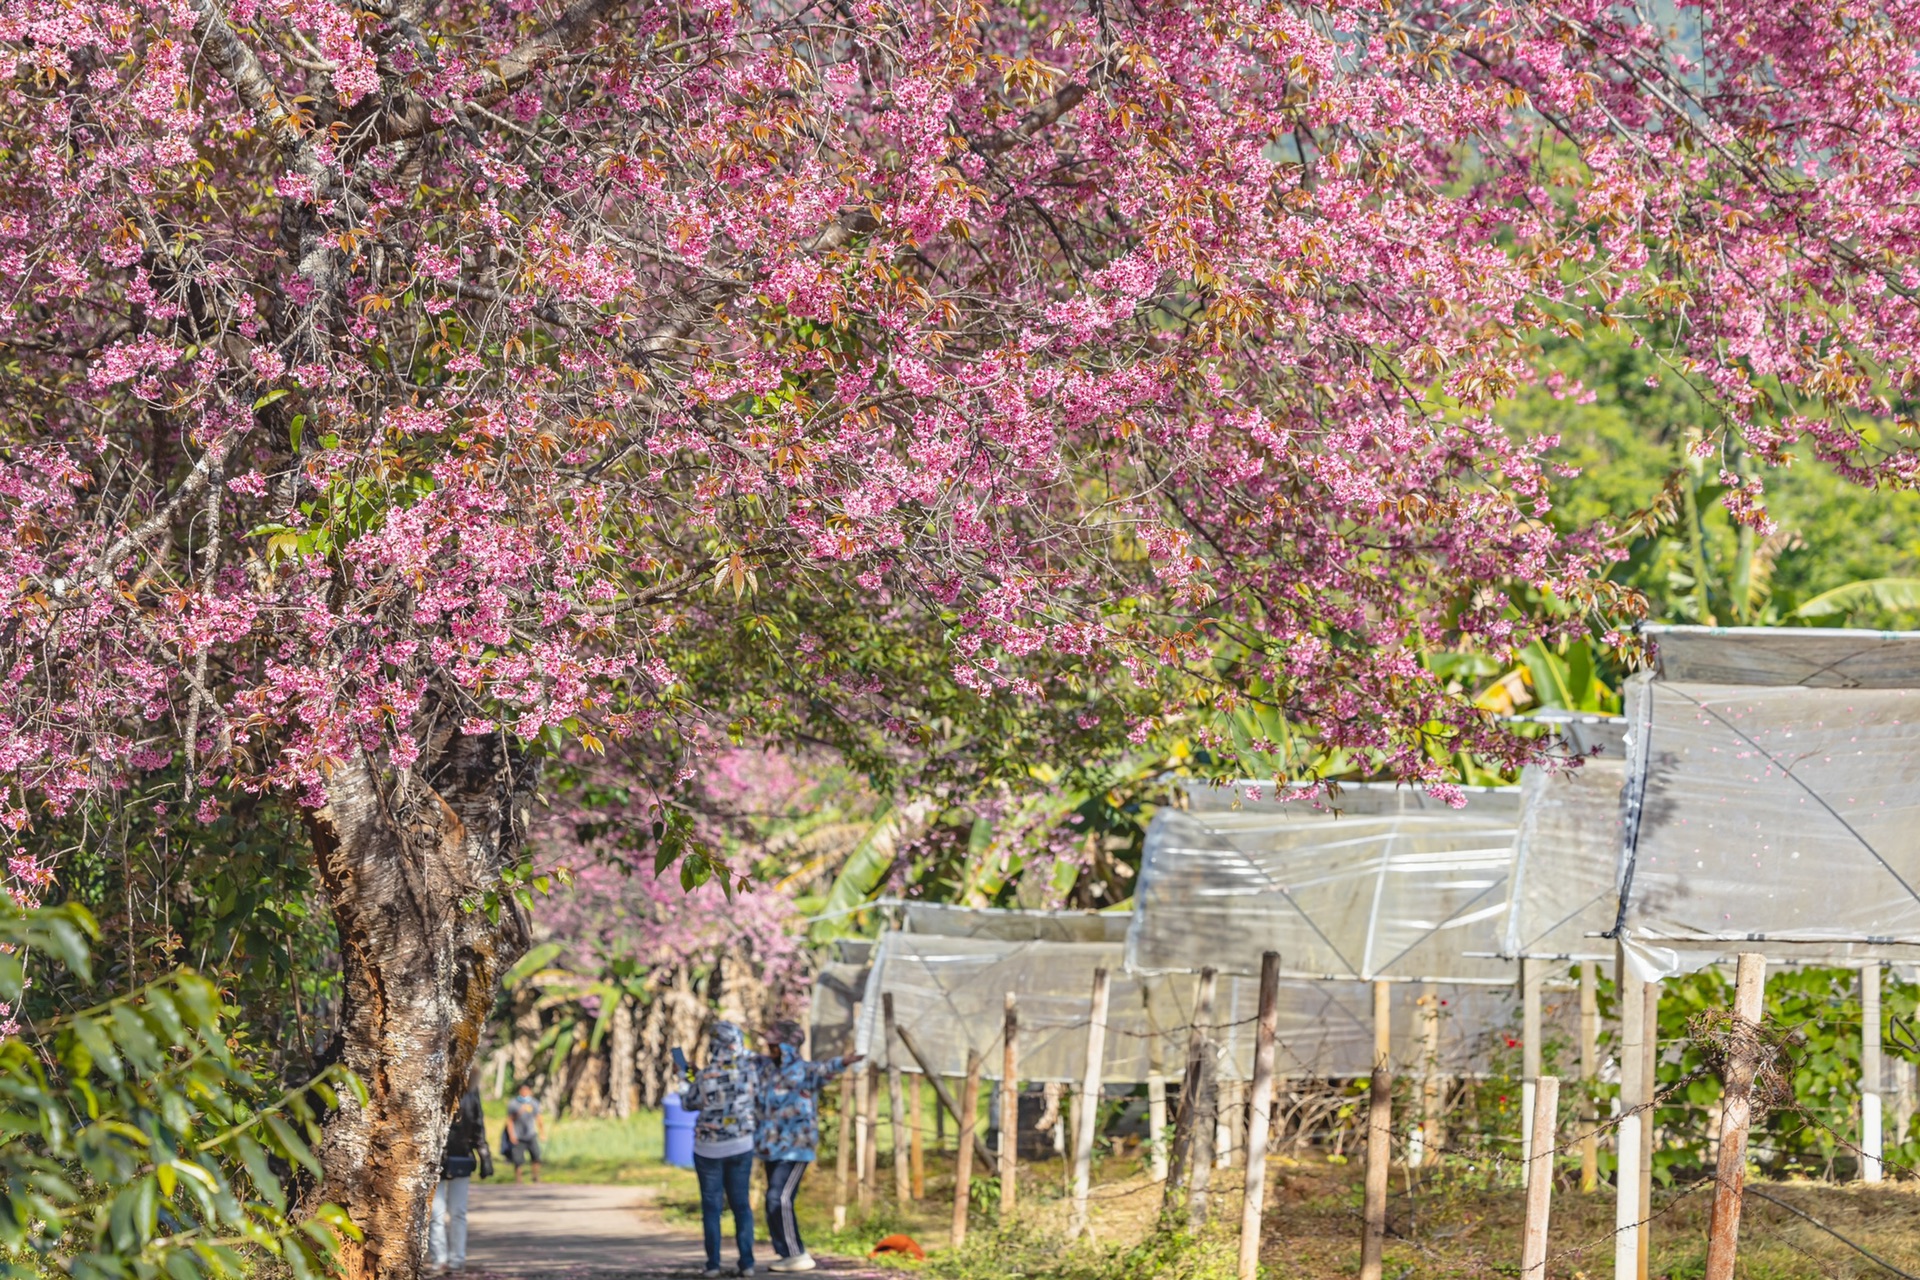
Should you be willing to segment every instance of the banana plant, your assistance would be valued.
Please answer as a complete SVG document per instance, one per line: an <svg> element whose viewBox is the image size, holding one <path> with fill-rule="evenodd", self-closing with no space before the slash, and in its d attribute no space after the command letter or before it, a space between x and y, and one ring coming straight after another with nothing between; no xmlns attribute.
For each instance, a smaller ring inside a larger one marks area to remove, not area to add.
<svg viewBox="0 0 1920 1280"><path fill-rule="evenodd" d="M1852 582L1819 594L1805 601L1789 615L1792 619L1809 621L1838 620L1843 623L1851 615L1869 608L1890 614L1920 614L1920 578L1900 577L1883 577Z"/></svg>

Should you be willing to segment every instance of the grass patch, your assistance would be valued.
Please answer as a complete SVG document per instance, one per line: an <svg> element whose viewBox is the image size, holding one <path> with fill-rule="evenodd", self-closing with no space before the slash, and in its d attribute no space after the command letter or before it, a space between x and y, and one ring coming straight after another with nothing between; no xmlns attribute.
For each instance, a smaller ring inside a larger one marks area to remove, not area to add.
<svg viewBox="0 0 1920 1280"><path fill-rule="evenodd" d="M657 1187L665 1198L690 1198L695 1206L694 1223L698 1223L698 1193L694 1173L664 1164L663 1118L659 1111L639 1111L627 1119L566 1117L548 1121L543 1153L542 1180L555 1183L638 1185ZM505 1122L505 1101L498 1100L485 1103L488 1139L494 1151L498 1178L511 1179L512 1167L499 1153L500 1138Z"/></svg>

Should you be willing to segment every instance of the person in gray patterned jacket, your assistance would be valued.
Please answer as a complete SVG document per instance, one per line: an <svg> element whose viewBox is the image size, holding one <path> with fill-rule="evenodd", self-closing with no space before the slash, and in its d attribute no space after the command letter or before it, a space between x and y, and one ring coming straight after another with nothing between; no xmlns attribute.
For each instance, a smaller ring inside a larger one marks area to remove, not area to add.
<svg viewBox="0 0 1920 1280"><path fill-rule="evenodd" d="M754 1224L750 1188L755 1143L758 1087L761 1071L755 1059L746 1052L741 1028L723 1020L712 1027L708 1064L693 1074L685 1104L697 1112L694 1137L694 1162L700 1190L707 1278L721 1277L721 1202L732 1212L738 1256L738 1276L754 1276Z"/></svg>

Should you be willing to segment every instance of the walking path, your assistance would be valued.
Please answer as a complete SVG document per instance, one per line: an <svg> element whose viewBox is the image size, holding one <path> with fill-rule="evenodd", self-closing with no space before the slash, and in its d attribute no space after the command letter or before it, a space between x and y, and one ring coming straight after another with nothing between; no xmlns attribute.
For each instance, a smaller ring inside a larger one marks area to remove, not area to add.
<svg viewBox="0 0 1920 1280"><path fill-rule="evenodd" d="M654 1202L653 1188L546 1183L475 1182L470 1191L468 1275L513 1280L545 1280L548 1276L584 1280L677 1280L698 1275L704 1264L698 1229L666 1224ZM821 1272L844 1277L874 1277L881 1274L860 1261L821 1258ZM766 1255L758 1259L762 1276L773 1257L770 1247L762 1245ZM729 1218L725 1250L730 1265L733 1248Z"/></svg>
<svg viewBox="0 0 1920 1280"><path fill-rule="evenodd" d="M698 1233L666 1224L652 1202L653 1190L644 1187L486 1182L476 1180L470 1188L468 1269L493 1275L516 1277L697 1274L704 1263Z"/></svg>

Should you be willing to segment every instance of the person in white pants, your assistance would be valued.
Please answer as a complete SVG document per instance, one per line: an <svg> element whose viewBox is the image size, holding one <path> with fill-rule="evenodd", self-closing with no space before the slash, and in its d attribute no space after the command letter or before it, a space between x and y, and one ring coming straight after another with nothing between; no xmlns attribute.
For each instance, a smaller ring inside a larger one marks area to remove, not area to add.
<svg viewBox="0 0 1920 1280"><path fill-rule="evenodd" d="M451 1120L438 1183L433 1196L429 1235L429 1254L435 1272L456 1272L464 1269L467 1251L469 1190L473 1173L478 1169L484 1177L491 1174L476 1068Z"/></svg>
<svg viewBox="0 0 1920 1280"><path fill-rule="evenodd" d="M433 1197L429 1242L432 1264L437 1270L446 1271L464 1270L467 1248L468 1226L468 1203L471 1180L469 1176L442 1177L436 1188Z"/></svg>

